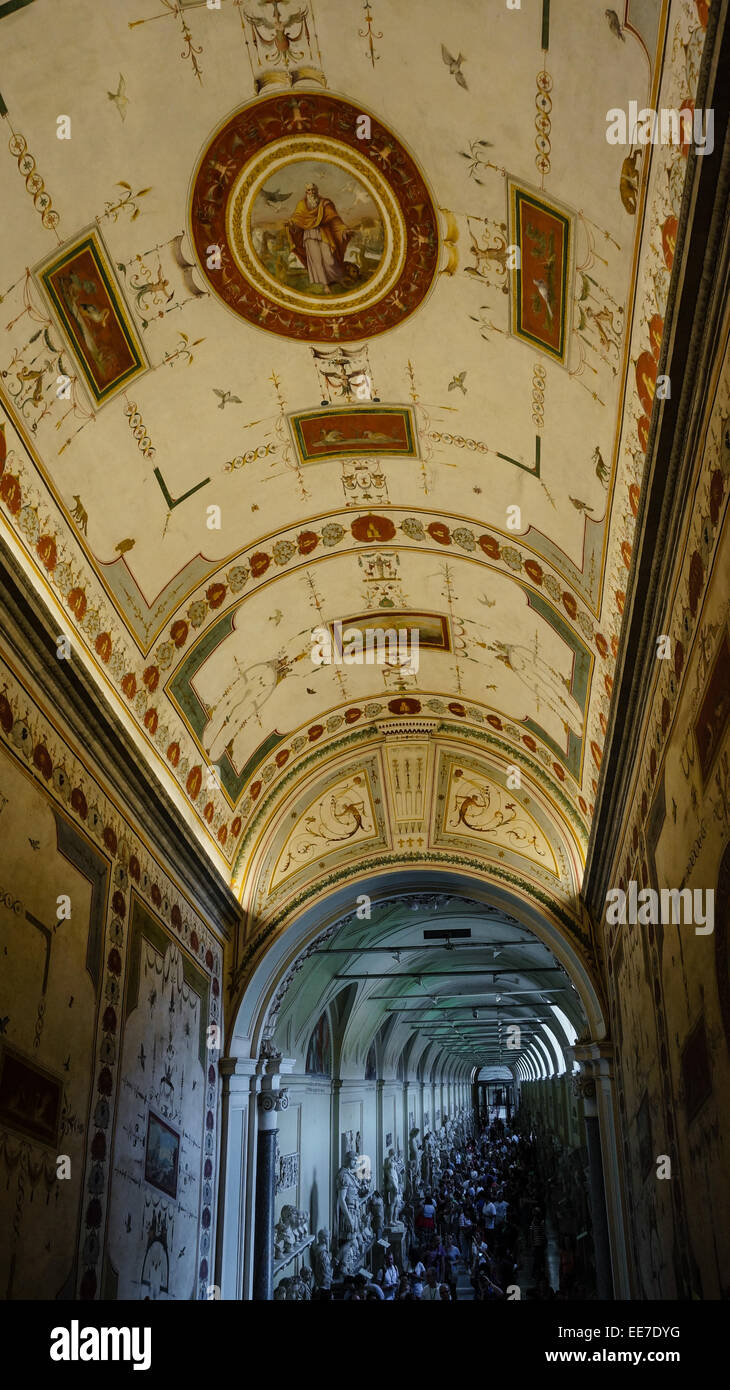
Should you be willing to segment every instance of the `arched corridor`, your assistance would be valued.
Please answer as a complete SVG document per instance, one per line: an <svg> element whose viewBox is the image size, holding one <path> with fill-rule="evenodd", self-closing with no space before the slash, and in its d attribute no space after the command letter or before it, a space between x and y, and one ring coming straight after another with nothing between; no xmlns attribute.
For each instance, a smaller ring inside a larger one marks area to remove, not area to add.
<svg viewBox="0 0 730 1390"><path fill-rule="evenodd" d="M324 1230L337 1286L348 1276L382 1267L386 1232L402 1269L414 1257L424 1198L438 1192L455 1160L455 1133L462 1151L451 1178L457 1181L468 1172L466 1146L491 1119L507 1120L506 1109L479 1107L479 1070L498 1068L510 1079L510 1107L537 1145L548 1129L552 1134L550 1220L562 1220L561 1234L579 1235L592 1247L588 1224L586 1123L575 1081L580 1071L572 1046L589 1026L579 993L565 968L542 941L510 913L449 891L445 884L430 891L356 894L358 907L346 917L312 932L297 928L287 961L265 964L241 1004L236 1035L247 1025L261 1063L242 1055L229 1073L227 1196L242 1186L248 1219L239 1230L243 1251L225 1245L221 1277L223 1296L243 1269L243 1297L279 1297L310 1264L310 1247ZM350 1162L364 1188L354 1231L342 1205L343 1171ZM257 1107L275 1122L263 1130L249 1122ZM305 1213L306 1243L295 1237L302 1209ZM602 1191L600 1148L595 1153L597 1191ZM235 1171L243 1140L247 1172ZM594 1259L585 1257L586 1276L595 1282ZM249 1087L236 1086L237 1077L249 1076ZM571 1189L569 1169L582 1190ZM563 1189L554 1172L561 1162ZM373 1227L373 1201L381 1223Z"/></svg>
<svg viewBox="0 0 730 1390"><path fill-rule="evenodd" d="M546 943L506 908L490 907L466 891L454 892L447 875L431 875L430 892L385 887L375 894L355 893L356 909L324 927L300 921L292 928L286 957L265 956L240 1004L234 1036L240 1053L226 1062L226 1185L222 1197L223 1251L219 1273L223 1297L279 1298L311 1275L311 1247L325 1243L339 1292L348 1276L381 1270L388 1240L402 1270L417 1260L425 1199L463 1201L460 1183L468 1177L467 1146L493 1121L517 1125L532 1142L530 1175L557 1238L581 1242L582 1291L588 1286L608 1298L613 1288L601 1151L595 1104L586 1099L584 1081L593 1073L576 1059L590 1056L588 1013L599 1033L603 1022L595 992L578 957L562 944L562 964ZM486 1104L479 1077L494 1072L509 1079L509 1108ZM355 1226L341 1201L349 1164L362 1184ZM236 1242L225 1240L226 1209L237 1192L239 1219ZM611 1091L605 1089L605 1143L614 1145ZM592 1230L596 1225L601 1266L596 1268ZM513 1179L515 1213L523 1196ZM619 1281L624 1273L618 1250L614 1258ZM571 969L586 995L585 1009Z"/></svg>
<svg viewBox="0 0 730 1390"><path fill-rule="evenodd" d="M380 1301L492 1302L504 1310L505 1343L528 1358L542 1348L522 1327L601 1327L607 1354L642 1305L720 1323L730 1272L730 0L374 0L0 0L0 1305L49 1305L74 1361L82 1323L107 1316L190 1321L158 1375L204 1346L209 1367L266 1303Z"/></svg>

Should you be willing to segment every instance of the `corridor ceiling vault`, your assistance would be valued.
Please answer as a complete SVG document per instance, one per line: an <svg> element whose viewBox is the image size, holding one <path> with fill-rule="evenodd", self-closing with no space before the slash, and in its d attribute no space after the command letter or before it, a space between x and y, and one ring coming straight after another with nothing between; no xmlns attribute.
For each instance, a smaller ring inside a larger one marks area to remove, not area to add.
<svg viewBox="0 0 730 1390"><path fill-rule="evenodd" d="M433 1065L445 1052L467 1066L512 1064L524 1078L530 1076L543 1047L556 1074L566 1069L565 1051L588 1026L576 989L553 955L510 915L447 893L397 895L375 904L369 925L353 913L318 936L281 982L268 1007L264 1035L287 1055L305 1055L312 1032L324 1010L337 1026L330 1029L337 1039L339 1073L358 1075L376 1067L378 1075L391 1068L429 1080Z"/></svg>
<svg viewBox="0 0 730 1390"><path fill-rule="evenodd" d="M605 735L687 165L683 146L616 147L605 140L607 110L692 104L708 15L704 0L620 0L618 34L601 0L524 0L520 11L493 0L398 5L391 0L312 0L296 10L282 0L223 0L217 9L195 0L33 0L0 6L3 247L0 313L0 513L3 536L160 781L254 921L273 925L360 866L457 864L542 909L590 956L591 930L579 899ZM335 622L419 629L420 666L312 664L311 630ZM325 289L307 260L308 231L321 215L334 278Z"/></svg>

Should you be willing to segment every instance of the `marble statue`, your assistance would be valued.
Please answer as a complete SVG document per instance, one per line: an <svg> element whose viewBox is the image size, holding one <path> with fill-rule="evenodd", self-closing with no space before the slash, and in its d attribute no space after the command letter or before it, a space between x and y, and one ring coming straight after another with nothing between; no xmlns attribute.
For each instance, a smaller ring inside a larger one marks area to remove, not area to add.
<svg viewBox="0 0 730 1390"><path fill-rule="evenodd" d="M391 1226L398 1220L401 1204L401 1193L400 1174L397 1156L391 1147L384 1161L384 1194L386 1225Z"/></svg>
<svg viewBox="0 0 730 1390"><path fill-rule="evenodd" d="M309 1218L306 1212L297 1209L290 1204L286 1204L282 1208L279 1220L276 1224L274 1234L274 1256L275 1260L281 1259L288 1255L306 1240L309 1233Z"/></svg>
<svg viewBox="0 0 730 1390"><path fill-rule="evenodd" d="M421 1157L421 1175L422 1181L427 1189L433 1184L433 1162L431 1138L430 1130L424 1133L423 1147Z"/></svg>
<svg viewBox="0 0 730 1390"><path fill-rule="evenodd" d="M381 1195L376 1189L371 1196L369 1204L370 1210L371 1223L375 1238L379 1238L383 1229L385 1223L384 1208L384 1203Z"/></svg>
<svg viewBox="0 0 730 1390"><path fill-rule="evenodd" d="M404 1225L406 1236L405 1249L409 1251L415 1243L415 1216L414 1209L411 1203L407 1202L402 1206L401 1219Z"/></svg>
<svg viewBox="0 0 730 1390"><path fill-rule="evenodd" d="M409 1166L408 1170L409 1178L409 1187L411 1191L417 1191L420 1185L421 1171L421 1147L418 1140L419 1128L415 1126L411 1128L409 1135Z"/></svg>
<svg viewBox="0 0 730 1390"><path fill-rule="evenodd" d="M314 1269L314 1279L317 1289L330 1290L332 1282L332 1260L329 1247L329 1232L323 1228L317 1233L317 1240L312 1252L312 1258Z"/></svg>
<svg viewBox="0 0 730 1390"><path fill-rule="evenodd" d="M350 1235L359 1235L361 1226L361 1215L360 1211L361 1201L367 1194L367 1184L358 1179L354 1170L357 1156L353 1150L348 1150L343 1166L339 1169L336 1180L338 1229L341 1238L346 1240Z"/></svg>
<svg viewBox="0 0 730 1390"><path fill-rule="evenodd" d="M369 1249L375 1238L371 1223L371 1215L369 1201L361 1207L361 1225L359 1234L364 1251Z"/></svg>
<svg viewBox="0 0 730 1390"><path fill-rule="evenodd" d="M360 1243L355 1234L351 1234L341 1246L336 1263L336 1268L340 1278L349 1275L354 1275L360 1269L362 1254Z"/></svg>

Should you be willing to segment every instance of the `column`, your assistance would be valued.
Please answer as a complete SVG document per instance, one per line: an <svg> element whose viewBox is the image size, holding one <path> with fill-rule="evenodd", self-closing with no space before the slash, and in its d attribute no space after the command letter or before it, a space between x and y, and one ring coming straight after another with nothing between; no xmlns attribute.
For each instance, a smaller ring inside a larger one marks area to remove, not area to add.
<svg viewBox="0 0 730 1390"><path fill-rule="evenodd" d="M221 1299L236 1300L245 1297L245 1261L244 1234L250 1231L252 1224L249 1197L248 1139L251 1077L255 1074L255 1061L228 1057L219 1060L219 1071L222 1078L220 1138L221 1161L219 1187L215 1275L212 1281L219 1287Z"/></svg>
<svg viewBox="0 0 730 1390"><path fill-rule="evenodd" d="M598 1150L601 1160L604 1196L603 1209L607 1223L611 1276L612 1296L618 1299L628 1299L634 1296L629 1262L626 1217L624 1202L622 1158L619 1148L619 1129L614 1074L615 1060L613 1046L607 1039L599 1042L576 1043L572 1049L573 1055L581 1066L581 1072L574 1077L574 1081L584 1078L593 1082L593 1094L584 1110L588 1143L588 1118L595 1117L594 1135L598 1132Z"/></svg>
<svg viewBox="0 0 730 1390"><path fill-rule="evenodd" d="M613 1298L613 1290L603 1167L599 1126L596 1099L596 1086L592 1076L579 1073L573 1079L576 1092L583 1102L585 1128L589 1167L589 1178L592 1222L598 1298L604 1300Z"/></svg>
<svg viewBox="0 0 730 1390"><path fill-rule="evenodd" d="M383 1177L383 1165L385 1154L383 1114L383 1095L384 1081L379 1077L376 1081L376 1149L373 1179L373 1187L382 1193Z"/></svg>
<svg viewBox="0 0 730 1390"><path fill-rule="evenodd" d="M274 1226L275 1196L275 1157L277 1118L278 1112L288 1108L288 1092L269 1085L258 1094L258 1122L254 1230L253 1301L271 1301L273 1297ZM267 1077L262 1080L262 1086L275 1079Z"/></svg>

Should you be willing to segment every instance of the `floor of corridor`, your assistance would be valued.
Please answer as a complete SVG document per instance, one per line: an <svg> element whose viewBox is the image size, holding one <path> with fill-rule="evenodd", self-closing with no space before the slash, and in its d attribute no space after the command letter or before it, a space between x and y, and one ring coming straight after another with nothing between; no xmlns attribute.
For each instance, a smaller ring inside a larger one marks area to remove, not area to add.
<svg viewBox="0 0 730 1390"><path fill-rule="evenodd" d="M557 1294L559 1287L559 1250L556 1232L549 1218L546 1223L548 1239L546 1258L547 1275L549 1284ZM522 1298L526 1297L528 1291L534 1288L532 1252L521 1244L519 1255L517 1276L515 1281L520 1288ZM456 1287L456 1301L474 1301L474 1291L466 1262L461 1261Z"/></svg>

